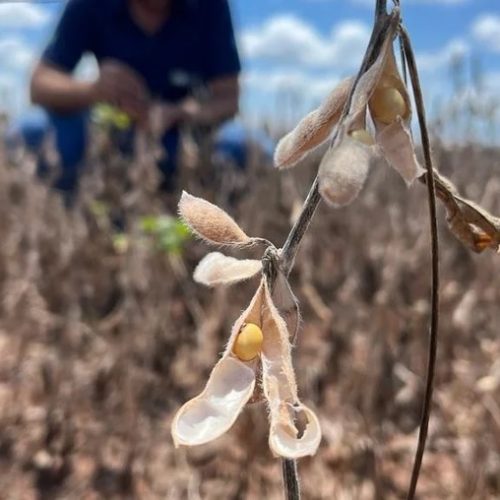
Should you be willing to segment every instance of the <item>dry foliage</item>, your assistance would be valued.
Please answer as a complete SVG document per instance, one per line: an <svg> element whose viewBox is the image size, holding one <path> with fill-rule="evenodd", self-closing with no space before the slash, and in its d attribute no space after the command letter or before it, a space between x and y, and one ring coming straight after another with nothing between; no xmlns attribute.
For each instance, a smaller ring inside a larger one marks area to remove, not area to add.
<svg viewBox="0 0 500 500"><path fill-rule="evenodd" d="M140 228L139 217L174 210L180 193L168 197L155 194L155 170L148 157L129 164L110 152L100 152L87 178L84 198L67 211L59 198L33 179L33 162L21 155L14 165L0 161L0 290L0 491L5 499L240 499L282 498L279 464L268 449L268 417L259 405L248 406L228 433L213 443L195 449L175 451L169 430L174 412L184 402L201 391L234 322L255 291L255 281L232 289L207 290L191 282L191 273L207 248L194 240L181 256L164 252ZM299 462L305 499L344 499L401 498L407 485L420 409L428 316L427 292L428 242L424 189L416 187L409 192L398 175L378 164L373 166L367 187L349 208L332 211L322 206L304 240L291 280L303 306L304 324L294 356L301 399L318 414L324 436L317 456ZM500 497L500 366L498 257L492 252L476 256L466 251L443 226L442 330L434 412L419 491L424 499L491 499ZM228 209L245 231L280 243L289 231L289 217L311 183L316 165L285 174L251 164L245 173L235 173L222 164L214 177L211 164L201 163L185 171L181 187ZM455 180L460 191L494 213L500 213L499 151L476 149L447 151L435 145L436 160L442 172ZM121 240L116 237L116 220L126 221ZM258 250L247 247L245 257L255 258Z"/></svg>

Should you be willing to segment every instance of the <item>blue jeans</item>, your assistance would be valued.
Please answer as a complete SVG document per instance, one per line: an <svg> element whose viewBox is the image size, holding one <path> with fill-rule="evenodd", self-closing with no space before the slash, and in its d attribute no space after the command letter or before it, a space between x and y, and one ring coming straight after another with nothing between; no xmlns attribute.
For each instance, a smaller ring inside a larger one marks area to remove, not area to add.
<svg viewBox="0 0 500 500"><path fill-rule="evenodd" d="M87 138L88 112L82 113L64 116L50 113L48 116L48 123L47 132L53 132L55 140L55 146L58 153L61 167L61 175L55 180L54 187L65 192L74 192L78 184L78 179L83 167L83 161L87 145ZM42 158L38 166L38 175L43 178L47 174L48 169Z"/></svg>
<svg viewBox="0 0 500 500"><path fill-rule="evenodd" d="M66 115L61 115L53 113L48 113L48 121L45 133L51 131L55 137L55 145L60 158L61 174L55 182L54 187L59 190L72 194L77 188L79 178L85 165L84 160L85 154L88 144L88 128L90 116L89 110L81 113ZM176 169L176 157L179 135L177 129L166 133L162 140L162 144L168 154L165 160L160 161L158 166L164 177L161 188L166 189L171 188ZM133 155L133 130L122 134L117 144L117 148L125 155ZM42 159L39 163L38 174L42 177L46 176L48 169Z"/></svg>

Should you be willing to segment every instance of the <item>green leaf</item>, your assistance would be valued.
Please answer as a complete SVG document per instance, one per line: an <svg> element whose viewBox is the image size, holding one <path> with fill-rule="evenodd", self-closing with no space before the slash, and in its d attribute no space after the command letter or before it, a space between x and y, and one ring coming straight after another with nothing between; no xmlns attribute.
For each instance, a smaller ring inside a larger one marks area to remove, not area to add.
<svg viewBox="0 0 500 500"><path fill-rule="evenodd" d="M158 216L151 215L140 218L140 227L145 233L153 237L159 249L164 252L178 254L182 253L185 242L191 238L191 233L186 225L182 221L175 217L162 215Z"/></svg>

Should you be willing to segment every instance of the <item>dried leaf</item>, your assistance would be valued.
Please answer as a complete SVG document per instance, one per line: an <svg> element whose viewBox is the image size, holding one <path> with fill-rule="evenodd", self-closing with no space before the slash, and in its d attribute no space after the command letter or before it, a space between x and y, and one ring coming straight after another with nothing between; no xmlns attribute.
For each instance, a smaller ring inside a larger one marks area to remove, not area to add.
<svg viewBox="0 0 500 500"><path fill-rule="evenodd" d="M254 394L257 365L256 361L246 362L241 361L233 355L232 350L234 342L243 324L247 321L261 326L261 315L263 288L262 281L259 287L247 309L242 313L233 326L231 335L221 360L216 364L202 393L184 404L178 411L174 418L171 431L175 446L193 446L203 444L213 440L224 434L233 424L241 411Z"/></svg>
<svg viewBox="0 0 500 500"><path fill-rule="evenodd" d="M183 191L178 207L180 216L195 234L208 241L216 244L229 245L243 245L248 244L252 241L229 215L224 211L215 205L201 198L195 197Z"/></svg>
<svg viewBox="0 0 500 500"><path fill-rule="evenodd" d="M446 207L448 224L450 229L456 238L473 251L479 253L488 248L492 249L496 251L500 251L500 218L494 216L480 206L469 200L459 195L455 186L446 178L434 170L434 177L436 185L436 194Z"/></svg>
<svg viewBox="0 0 500 500"><path fill-rule="evenodd" d="M366 145L346 135L338 146L328 150L323 158L319 168L319 190L323 198L331 205L336 207L345 206L351 203L359 194L365 183L372 160L376 157L376 151L374 147Z"/></svg>
<svg viewBox="0 0 500 500"><path fill-rule="evenodd" d="M496 246L500 245L500 218L494 216L480 206L473 202L460 196L455 196L461 208L462 213L469 224L472 224L479 228L490 237L492 245Z"/></svg>
<svg viewBox="0 0 500 500"><path fill-rule="evenodd" d="M482 252L485 249L492 243L491 238L485 233L478 228L468 223L464 218L463 214L457 211L452 217L447 217L448 224L451 231L458 240L462 242L465 246L478 253Z"/></svg>
<svg viewBox="0 0 500 500"><path fill-rule="evenodd" d="M193 276L195 281L210 287L220 285L229 285L249 279L255 276L262 268L262 264L260 260L240 260L232 257L226 256L218 252L213 252L205 256L200 262L196 268Z"/></svg>
<svg viewBox="0 0 500 500"><path fill-rule="evenodd" d="M275 151L274 160L275 166L279 168L285 168L293 166L306 156L305 155L326 141L331 134L340 117L351 87L353 82L353 78L349 78L340 82L338 86L331 92L321 106L304 117L294 129L280 140Z"/></svg>
<svg viewBox="0 0 500 500"><path fill-rule="evenodd" d="M296 458L315 454L321 439L321 432L318 420L314 413L300 402L298 398L295 377L292 364L290 339L286 324L273 303L267 284L264 284L264 294L265 306L262 311L262 328L264 332L264 340L262 354L263 389L270 408L270 425L269 444L272 451L277 455L288 458Z"/></svg>
<svg viewBox="0 0 500 500"><path fill-rule="evenodd" d="M419 164L414 151L414 146L409 129L399 116L396 121L390 125L380 128L377 134L376 139L384 156L388 162L403 178L408 186L417 178L424 174L425 170Z"/></svg>

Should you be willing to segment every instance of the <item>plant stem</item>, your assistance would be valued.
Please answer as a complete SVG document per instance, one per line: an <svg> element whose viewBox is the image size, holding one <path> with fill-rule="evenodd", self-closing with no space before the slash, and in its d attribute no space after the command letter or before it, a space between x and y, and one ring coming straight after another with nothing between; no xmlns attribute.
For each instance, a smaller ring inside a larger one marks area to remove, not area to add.
<svg viewBox="0 0 500 500"><path fill-rule="evenodd" d="M377 0L375 10L375 15L376 19L380 19L382 16L387 14L387 0Z"/></svg>
<svg viewBox="0 0 500 500"><path fill-rule="evenodd" d="M283 247L281 258L281 267L286 277L291 271L298 248L303 237L308 227L321 200L321 196L319 192L319 179L316 177L305 201L301 212L297 220L291 230Z"/></svg>
<svg viewBox="0 0 500 500"><path fill-rule="evenodd" d="M416 62L408 33L404 27L400 27L400 35L405 53L412 85L416 106L426 169L430 223L432 256L431 321L429 335L428 357L424 398L417 446L407 500L413 500L415 493L424 454L430 417L436 365L439 317L439 246L436 207L436 195L434 173L430 148L430 142L426 123L425 110Z"/></svg>
<svg viewBox="0 0 500 500"><path fill-rule="evenodd" d="M285 498L288 500L300 500L300 488L299 484L297 468L297 464L295 460L287 459L282 459L282 471L283 479L285 490Z"/></svg>
<svg viewBox="0 0 500 500"><path fill-rule="evenodd" d="M399 45L401 61L401 67L403 76L403 80L405 84L405 86L408 86L408 81L407 64L405 52L403 44L401 37L399 37Z"/></svg>
<svg viewBox="0 0 500 500"><path fill-rule="evenodd" d="M399 23L399 8L394 8L390 15L386 14L387 0L376 0L374 25L369 43L359 70L351 88L339 121L340 124L349 113L357 83L362 76L375 60L383 43L387 36L394 36L396 28ZM321 200L321 196L319 192L319 179L317 175L305 200L301 213L290 232L282 248L280 259L280 267L285 276L288 276L292 268L301 241L308 227ZM282 459L282 471L286 500L300 500L300 491L296 460ZM330 147L335 144L338 136L338 127L331 140Z"/></svg>

